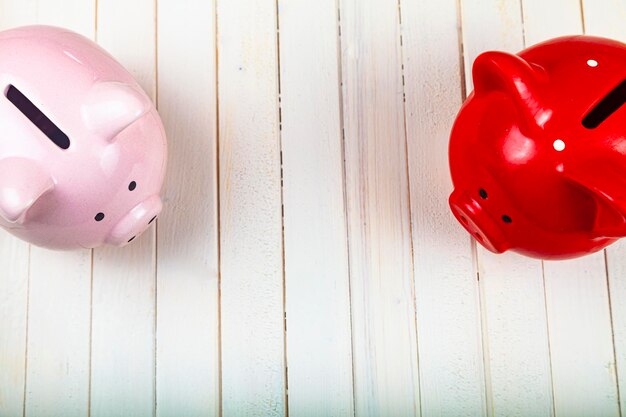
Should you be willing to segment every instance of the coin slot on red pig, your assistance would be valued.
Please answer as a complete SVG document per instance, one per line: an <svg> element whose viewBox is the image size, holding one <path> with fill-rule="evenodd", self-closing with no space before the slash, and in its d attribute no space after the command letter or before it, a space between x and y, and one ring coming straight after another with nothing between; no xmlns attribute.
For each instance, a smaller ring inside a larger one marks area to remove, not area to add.
<svg viewBox="0 0 626 417"><path fill-rule="evenodd" d="M61 149L68 149L70 145L70 141L67 135L56 126L48 117L19 90L11 84L6 93L7 99L23 114L43 133L54 143Z"/></svg>
<svg viewBox="0 0 626 417"><path fill-rule="evenodd" d="M593 129L597 127L622 106L626 103L626 80L624 80L603 98L585 117L582 122L583 126L588 129Z"/></svg>

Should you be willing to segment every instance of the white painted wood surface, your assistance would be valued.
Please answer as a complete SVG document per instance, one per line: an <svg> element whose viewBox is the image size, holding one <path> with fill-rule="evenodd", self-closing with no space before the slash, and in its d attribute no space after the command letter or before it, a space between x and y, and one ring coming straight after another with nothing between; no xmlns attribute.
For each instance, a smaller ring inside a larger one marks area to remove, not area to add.
<svg viewBox="0 0 626 417"><path fill-rule="evenodd" d="M603 252L574 261L544 263L509 254L497 257L477 247L449 215L446 200L451 188L447 164L448 131L463 98L471 89L471 61L485 49L519 50L549 37L583 32L626 40L626 3L622 0L203 0L0 0L0 29L35 23L62 25L94 38L128 67L157 104L169 137L169 170L163 194L166 207L155 228L128 248L61 253L35 248L0 232L0 416L446 416L617 416L626 414L626 244L620 243Z"/></svg>
<svg viewBox="0 0 626 417"><path fill-rule="evenodd" d="M158 218L156 325L156 417L197 416L218 416L220 411L219 266L218 245L217 106L216 30L215 4L204 0L160 0L157 5L158 106L170 143L168 164L169 170L163 194L165 203L169 208ZM180 47L188 44L194 47Z"/></svg>
<svg viewBox="0 0 626 417"><path fill-rule="evenodd" d="M93 251L92 279L91 370L90 416L151 415L155 404L154 386L155 374L154 358L155 344L154 335L155 311L155 227L139 238L137 244L128 249L98 248ZM155 24L156 11L152 0L127 2L123 0L99 0L97 4L96 37L98 43L112 53L129 69L152 99L156 99ZM119 9L124 9L125 13L120 16Z"/></svg>
<svg viewBox="0 0 626 417"><path fill-rule="evenodd" d="M420 408L414 286L412 278L413 264L412 255L405 125L404 121L403 82L399 8L397 3L383 0L342 0L340 5L345 161L345 182L347 201L348 239L350 258L355 413L360 416L394 415L411 416L420 414Z"/></svg>
<svg viewBox="0 0 626 417"><path fill-rule="evenodd" d="M281 172L281 144L279 94L278 20L275 0L217 0L219 148L219 224L220 230L221 384L222 412L224 416L281 416L287 413L287 393L285 359L284 274Z"/></svg>
<svg viewBox="0 0 626 417"><path fill-rule="evenodd" d="M476 417L485 415L485 390L478 290L470 240L467 234L456 226L447 205L447 200L451 187L447 164L448 132L462 101L462 81L457 4L455 0L437 1L401 2L403 63L404 67L405 119L407 133L411 207L412 237L415 258L413 268L415 286L419 359L421 412L425 416L461 416Z"/></svg>
<svg viewBox="0 0 626 417"><path fill-rule="evenodd" d="M335 0L305 1L279 1L281 127L283 174L285 264L286 363L289 385L288 408L291 416L354 416L349 273L346 213L343 180L343 158L341 74L338 70L338 12Z"/></svg>
<svg viewBox="0 0 626 417"><path fill-rule="evenodd" d="M497 256L478 246L477 254L482 318L487 411L488 416L551 416L552 407L549 354L541 262L512 254ZM462 30L467 93L472 87L470 65L479 53L485 50L494 49L514 52L524 48L524 33L521 4L518 0L503 2L495 0L462 0Z"/></svg>
<svg viewBox="0 0 626 417"><path fill-rule="evenodd" d="M612 323L615 362L609 362L606 371L616 380L610 381L616 383L619 389L618 396L621 417L626 415L626 369L626 314L626 264L626 249L625 242L621 241L606 250L606 256L608 280L610 310ZM585 33L592 35L610 37L626 43L626 28L622 23L626 16L626 3L621 1L606 0L601 2L585 1L581 3L583 9Z"/></svg>

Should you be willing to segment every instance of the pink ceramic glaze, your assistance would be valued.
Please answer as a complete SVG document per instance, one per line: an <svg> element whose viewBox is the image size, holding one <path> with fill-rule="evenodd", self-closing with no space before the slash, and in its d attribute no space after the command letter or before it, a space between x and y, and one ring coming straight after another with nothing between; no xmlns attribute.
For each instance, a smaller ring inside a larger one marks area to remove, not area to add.
<svg viewBox="0 0 626 417"><path fill-rule="evenodd" d="M92 248L105 244L123 246L145 231L161 211L162 205L159 195L164 176L166 163L166 138L161 121L154 106L128 71L106 52L90 40L64 29L42 26L31 26L0 32L0 87L4 93L0 100L0 122L3 128L0 143L0 226L17 236L36 245L56 249Z"/></svg>

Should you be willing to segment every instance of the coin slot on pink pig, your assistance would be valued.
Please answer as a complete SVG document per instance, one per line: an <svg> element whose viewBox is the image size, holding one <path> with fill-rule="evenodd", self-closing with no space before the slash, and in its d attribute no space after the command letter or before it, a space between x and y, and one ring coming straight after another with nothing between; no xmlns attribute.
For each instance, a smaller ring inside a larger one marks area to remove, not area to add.
<svg viewBox="0 0 626 417"><path fill-rule="evenodd" d="M12 85L9 85L6 94L7 99L23 114L43 133L56 145L63 150L70 148L70 141L67 135L60 129L30 100L19 90Z"/></svg>

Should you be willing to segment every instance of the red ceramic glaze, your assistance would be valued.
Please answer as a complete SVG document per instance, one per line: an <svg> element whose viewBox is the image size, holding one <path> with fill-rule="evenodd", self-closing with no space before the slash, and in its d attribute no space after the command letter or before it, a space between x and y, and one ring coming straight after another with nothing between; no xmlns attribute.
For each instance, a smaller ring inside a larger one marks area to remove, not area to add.
<svg viewBox="0 0 626 417"><path fill-rule="evenodd" d="M573 36L554 39L531 47L516 55L500 52L486 52L477 58L473 67L474 90L462 107L452 130L449 151L450 166L454 189L449 202L455 217L485 248L497 253L512 250L528 256L545 259L573 258L600 250L626 234L626 105L626 45L612 40L587 36Z"/></svg>

